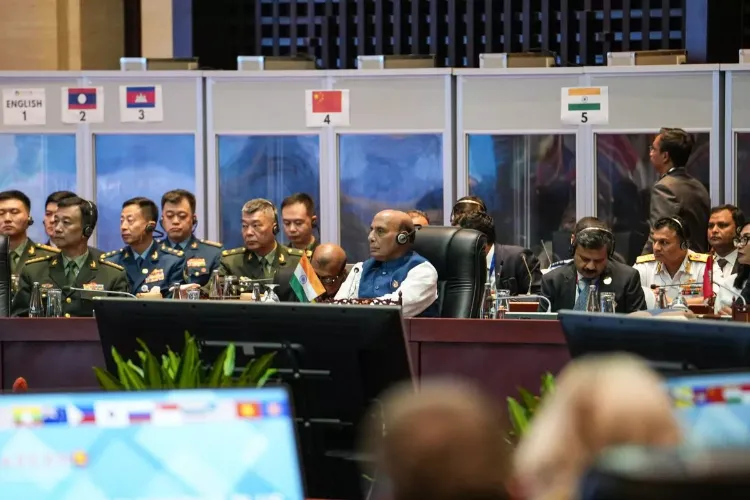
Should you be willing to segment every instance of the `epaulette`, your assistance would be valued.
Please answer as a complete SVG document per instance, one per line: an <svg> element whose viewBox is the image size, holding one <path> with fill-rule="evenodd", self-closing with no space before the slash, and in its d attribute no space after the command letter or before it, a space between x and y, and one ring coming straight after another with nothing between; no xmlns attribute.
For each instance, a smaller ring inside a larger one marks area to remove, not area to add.
<svg viewBox="0 0 750 500"><path fill-rule="evenodd" d="M40 243L36 243L35 246L40 249L58 254L61 253L61 250L57 248Z"/></svg>
<svg viewBox="0 0 750 500"><path fill-rule="evenodd" d="M180 250L176 250L170 247L163 245L160 248L163 252L171 254L179 257L183 257L184 255L184 251Z"/></svg>
<svg viewBox="0 0 750 500"><path fill-rule="evenodd" d="M636 263L641 264L639 263L644 263L651 262L656 260L654 254L645 254L647 255L642 255L637 257L636 259Z"/></svg>
<svg viewBox="0 0 750 500"><path fill-rule="evenodd" d="M287 247L287 251L290 255L299 256L301 256L300 257L304 255L304 250L297 249L293 248Z"/></svg>
<svg viewBox="0 0 750 500"><path fill-rule="evenodd" d="M224 245L220 243L202 239L198 241L202 242L201 243L219 248L222 248L223 246Z"/></svg>
<svg viewBox="0 0 750 500"><path fill-rule="evenodd" d="M42 256L44 257L39 257L31 259L26 261L26 265L30 264L37 263L49 260L53 258L53 256Z"/></svg>
<svg viewBox="0 0 750 500"><path fill-rule="evenodd" d="M311 250L307 250L306 249L305 254L309 260L310 258L311 260L313 253L313 251Z"/></svg>
<svg viewBox="0 0 750 500"><path fill-rule="evenodd" d="M124 271L125 269L124 267L112 262L108 261L101 261L102 264L117 269L121 271Z"/></svg>
<svg viewBox="0 0 750 500"><path fill-rule="evenodd" d="M703 253L692 253L692 252L688 254L688 259L689 261L698 262L707 262L709 257L709 254Z"/></svg>
<svg viewBox="0 0 750 500"><path fill-rule="evenodd" d="M573 262L573 259L564 259L566 260L562 260L554 262L549 266L550 269L558 267L569 264L571 262Z"/></svg>
<svg viewBox="0 0 750 500"><path fill-rule="evenodd" d="M104 259L111 257L117 254L122 252L124 250L124 246L123 248L105 253L100 256L100 261L104 261Z"/></svg>
<svg viewBox="0 0 750 500"><path fill-rule="evenodd" d="M242 253L244 253L245 249L245 247L238 247L240 248L236 248L222 251L222 256L227 256L234 255Z"/></svg>

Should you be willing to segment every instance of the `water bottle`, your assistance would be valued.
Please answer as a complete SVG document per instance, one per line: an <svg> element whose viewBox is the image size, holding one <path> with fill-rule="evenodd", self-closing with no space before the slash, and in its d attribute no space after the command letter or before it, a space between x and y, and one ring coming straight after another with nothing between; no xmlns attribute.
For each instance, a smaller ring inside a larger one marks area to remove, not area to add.
<svg viewBox="0 0 750 500"><path fill-rule="evenodd" d="M659 288L658 291L656 305L658 309L667 309L667 305L666 290L665 288Z"/></svg>
<svg viewBox="0 0 750 500"><path fill-rule="evenodd" d="M253 301L260 302L261 300L261 291L260 284L256 281L253 285L252 291Z"/></svg>
<svg viewBox="0 0 750 500"><path fill-rule="evenodd" d="M586 309L587 312L600 312L600 306L599 301L597 295L597 286L593 284L589 286L589 293L587 298Z"/></svg>
<svg viewBox="0 0 750 500"><path fill-rule="evenodd" d="M494 305L494 301L492 295L492 289L490 283L485 283L480 312L480 318L485 319L494 319L493 309Z"/></svg>
<svg viewBox="0 0 750 500"><path fill-rule="evenodd" d="M511 295L510 290L506 290L496 290L496 297L495 303L496 319L505 319L505 315L510 309L510 297Z"/></svg>
<svg viewBox="0 0 750 500"><path fill-rule="evenodd" d="M180 287L180 283L178 282L174 282L176 283L172 283L170 287L172 292L171 297L171 299L178 300L182 299L181 298Z"/></svg>
<svg viewBox="0 0 750 500"><path fill-rule="evenodd" d="M31 318L37 318L44 317L44 312L42 300L42 296L39 282L34 282L30 298L29 305L29 312L28 316Z"/></svg>
<svg viewBox="0 0 750 500"><path fill-rule="evenodd" d="M209 299L214 300L221 300L223 297L221 285L220 280L220 274L219 270L213 270L209 284Z"/></svg>

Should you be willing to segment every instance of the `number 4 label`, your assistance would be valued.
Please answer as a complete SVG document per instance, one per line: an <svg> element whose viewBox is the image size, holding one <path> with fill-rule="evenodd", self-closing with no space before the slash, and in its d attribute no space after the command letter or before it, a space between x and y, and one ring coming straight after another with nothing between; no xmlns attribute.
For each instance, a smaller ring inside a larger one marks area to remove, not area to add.
<svg viewBox="0 0 750 500"><path fill-rule="evenodd" d="M102 87L64 87L62 90L62 119L63 123L76 124L99 123L104 121L104 91Z"/></svg>
<svg viewBox="0 0 750 500"><path fill-rule="evenodd" d="M349 90L307 90L305 95L306 127L350 126L350 118Z"/></svg>

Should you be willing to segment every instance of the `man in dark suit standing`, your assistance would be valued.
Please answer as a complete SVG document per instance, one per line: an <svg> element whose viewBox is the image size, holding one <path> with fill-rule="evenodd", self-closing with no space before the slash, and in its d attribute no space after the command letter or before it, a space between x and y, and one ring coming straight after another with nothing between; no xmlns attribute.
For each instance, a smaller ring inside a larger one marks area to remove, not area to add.
<svg viewBox="0 0 750 500"><path fill-rule="evenodd" d="M511 295L526 294L537 294L541 292L541 285L542 275L538 259L530 250L519 246L495 244L496 236L493 218L486 213L474 211L460 215L456 222L457 226L464 228L477 230L486 236L487 240L486 254L488 275L487 282L495 289L505 289L510 290Z"/></svg>
<svg viewBox="0 0 750 500"><path fill-rule="evenodd" d="M710 213L710 199L707 190L700 181L688 174L685 168L694 144L693 136L681 129L673 128L662 128L650 147L650 161L661 176L651 190L649 223L652 228L657 220L667 217L679 217L688 226L686 231L694 237L690 243L690 249L704 254L709 249L706 237L708 221ZM652 253L652 241L648 239L642 253L647 254Z"/></svg>
<svg viewBox="0 0 750 500"><path fill-rule="evenodd" d="M550 300L552 313L564 309L585 310L590 291L590 286L595 286L596 293L611 292L615 293L616 313L630 313L646 308L645 296L641 285L639 273L633 268L610 259L614 249L614 237L610 230L595 217L585 217L576 224L576 230L573 242L573 261L549 272L542 278L542 294Z"/></svg>

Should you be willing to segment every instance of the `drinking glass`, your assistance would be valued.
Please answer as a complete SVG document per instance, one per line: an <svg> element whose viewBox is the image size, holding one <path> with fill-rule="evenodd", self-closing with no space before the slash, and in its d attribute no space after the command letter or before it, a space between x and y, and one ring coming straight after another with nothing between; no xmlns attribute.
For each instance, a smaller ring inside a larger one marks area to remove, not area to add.
<svg viewBox="0 0 750 500"><path fill-rule="evenodd" d="M46 317L50 318L53 317L58 318L62 317L62 293L61 289L52 289L47 292L47 304Z"/></svg>
<svg viewBox="0 0 750 500"><path fill-rule="evenodd" d="M498 289L496 292L495 308L496 312L496 318L501 319L505 319L505 313L510 310L510 301L511 291L506 289Z"/></svg>
<svg viewBox="0 0 750 500"><path fill-rule="evenodd" d="M611 292L602 292L599 294L600 306L600 312L605 313L616 313L616 308L615 293Z"/></svg>
<svg viewBox="0 0 750 500"><path fill-rule="evenodd" d="M196 289L189 289L191 290L187 290L186 297L187 295L187 300L200 300L200 290Z"/></svg>
<svg viewBox="0 0 750 500"><path fill-rule="evenodd" d="M278 284L269 284L265 285L268 289L262 302L281 302L279 297L274 291Z"/></svg>

